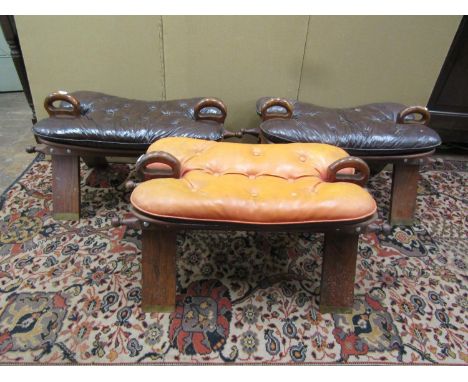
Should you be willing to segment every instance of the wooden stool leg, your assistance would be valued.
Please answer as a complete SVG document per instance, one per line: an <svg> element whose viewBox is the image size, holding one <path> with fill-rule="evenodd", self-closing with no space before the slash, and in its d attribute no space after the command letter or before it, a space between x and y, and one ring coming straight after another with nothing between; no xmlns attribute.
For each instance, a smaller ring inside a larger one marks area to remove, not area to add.
<svg viewBox="0 0 468 382"><path fill-rule="evenodd" d="M146 312L171 312L175 310L176 296L176 232L171 230L152 230L142 229L142 309Z"/></svg>
<svg viewBox="0 0 468 382"><path fill-rule="evenodd" d="M323 259L321 283L320 308L320 313L348 313L352 312L354 300L354 284L355 276L359 234L350 233L343 233L331 232L325 234L324 252Z"/></svg>
<svg viewBox="0 0 468 382"><path fill-rule="evenodd" d="M80 177L79 156L68 156L52 155L52 187L53 209L53 217L57 220L79 220L80 216Z"/></svg>
<svg viewBox="0 0 468 382"><path fill-rule="evenodd" d="M417 191L419 176L419 164L411 164L399 163L393 165L392 193L391 197L390 216L390 224L395 225L411 225L413 221L416 205Z"/></svg>
<svg viewBox="0 0 468 382"><path fill-rule="evenodd" d="M107 163L106 157L100 156L83 156L82 158L88 168L97 167L107 167L108 165L108 161Z"/></svg>

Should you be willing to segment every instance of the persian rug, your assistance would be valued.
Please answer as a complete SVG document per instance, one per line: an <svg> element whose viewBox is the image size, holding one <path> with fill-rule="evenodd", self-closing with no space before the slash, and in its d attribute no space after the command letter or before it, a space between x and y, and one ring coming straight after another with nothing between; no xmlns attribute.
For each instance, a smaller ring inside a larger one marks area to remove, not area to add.
<svg viewBox="0 0 468 382"><path fill-rule="evenodd" d="M128 216L128 196L123 187L124 180L133 177L130 165L114 164L105 170L82 168L82 221L55 221L51 216L51 164L40 155L1 198L0 227L0 364L46 364L423 364L468 364L467 217L467 161L432 161L422 168L416 222L413 226L394 226L390 235L369 233L360 238L353 314L319 314L318 307L323 239L322 234L271 234L248 232L189 232L179 234L177 240L177 306L173 314L143 313L139 307L141 299L141 275L139 230L110 227L113 216ZM369 187L378 202L380 217L388 216L391 173L385 170L370 180Z"/></svg>

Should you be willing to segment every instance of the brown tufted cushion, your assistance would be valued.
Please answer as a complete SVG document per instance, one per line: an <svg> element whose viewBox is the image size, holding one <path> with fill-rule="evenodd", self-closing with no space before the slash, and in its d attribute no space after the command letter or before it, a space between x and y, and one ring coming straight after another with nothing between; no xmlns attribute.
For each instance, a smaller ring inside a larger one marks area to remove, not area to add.
<svg viewBox="0 0 468 382"><path fill-rule="evenodd" d="M350 108L327 108L290 99L288 100L294 107L291 119L270 119L261 123L260 128L263 135L270 141L276 143L300 142L307 143L325 143L341 147L352 155L370 155L403 154L430 151L441 144L440 137L435 131L424 125L396 123L398 113L405 109L405 105L394 103L376 103ZM263 97L257 101L257 113L261 114L262 104L272 97ZM273 106L267 111L279 113L284 113L285 109L279 106Z"/></svg>
<svg viewBox="0 0 468 382"><path fill-rule="evenodd" d="M167 138L156 142L149 147L148 153L162 151L169 153L181 163L180 179L154 179L143 182L132 192L131 201L135 209L153 216L209 221L234 222L257 224L290 224L311 222L348 221L362 219L373 215L376 209L375 201L365 189L358 185L345 182L330 182L326 180L328 166L337 160L349 156L344 150L326 144L305 144L269 145L214 142L185 138ZM344 172L351 172L346 168Z"/></svg>
<svg viewBox="0 0 468 382"><path fill-rule="evenodd" d="M194 119L194 106L203 98L197 98L166 101L147 101L133 100L90 91L79 91L70 94L79 99L81 106L80 117L59 116L47 118L40 121L33 127L33 131L36 136L53 142L76 145L106 148L114 148L144 150L153 142L164 137L181 136L212 140L222 139L223 125L214 121ZM220 112L214 108L207 108L202 112L210 114L216 114ZM63 103L62 108L71 106Z"/></svg>

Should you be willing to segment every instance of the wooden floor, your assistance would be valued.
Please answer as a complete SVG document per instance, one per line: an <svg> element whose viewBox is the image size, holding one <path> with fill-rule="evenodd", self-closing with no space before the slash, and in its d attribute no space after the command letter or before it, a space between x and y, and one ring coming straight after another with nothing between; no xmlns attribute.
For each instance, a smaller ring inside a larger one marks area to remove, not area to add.
<svg viewBox="0 0 468 382"><path fill-rule="evenodd" d="M25 147L35 143L33 135L31 131L32 123L31 121L32 113L22 92L16 92L14 93L0 93L0 195L16 179L32 160L34 156L25 152Z"/></svg>

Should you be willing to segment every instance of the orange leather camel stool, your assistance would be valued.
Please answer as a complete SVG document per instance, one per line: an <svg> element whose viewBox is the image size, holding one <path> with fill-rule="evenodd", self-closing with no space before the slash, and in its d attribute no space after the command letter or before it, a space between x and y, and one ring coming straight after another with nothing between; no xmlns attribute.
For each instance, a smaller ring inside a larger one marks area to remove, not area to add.
<svg viewBox="0 0 468 382"><path fill-rule="evenodd" d="M151 145L146 153L137 162L137 171L142 172L147 180L136 186L131 195L133 218L122 221L116 218L114 225L125 224L142 228L143 309L150 311L165 311L174 309L176 293L175 234L177 230L198 229L288 231L306 231L325 232L325 241L320 306L322 312L346 311L352 308L358 237L376 217L376 202L363 187L369 175L369 169L361 159L350 157L344 150L327 144L305 143L269 145L228 143L185 138L165 138ZM172 172L169 178L150 178L163 166L169 166Z"/></svg>

